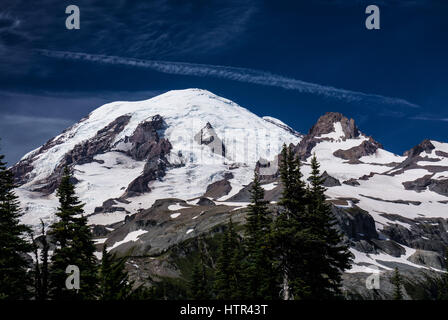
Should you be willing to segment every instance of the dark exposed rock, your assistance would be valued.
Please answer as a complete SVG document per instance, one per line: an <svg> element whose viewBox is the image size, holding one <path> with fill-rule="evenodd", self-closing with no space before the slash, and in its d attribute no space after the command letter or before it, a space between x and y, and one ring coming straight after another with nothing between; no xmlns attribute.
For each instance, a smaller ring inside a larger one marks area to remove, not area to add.
<svg viewBox="0 0 448 320"><path fill-rule="evenodd" d="M431 183L431 177L433 176L431 173L430 175L426 175L413 181L410 181L402 182L403 185L406 190L410 190L421 191L425 190Z"/></svg>
<svg viewBox="0 0 448 320"><path fill-rule="evenodd" d="M166 124L163 118L159 115L154 115L151 120L140 123L135 130L131 137L125 139L125 142L131 143L132 147L126 152L134 159L140 161L148 159L152 159L161 155L167 154L172 149L170 142L164 138L160 138L160 134L165 130Z"/></svg>
<svg viewBox="0 0 448 320"><path fill-rule="evenodd" d="M438 180L434 179L431 182L430 186L429 184L429 190L445 196L448 196L448 179L440 179Z"/></svg>
<svg viewBox="0 0 448 320"><path fill-rule="evenodd" d="M350 179L345 181L343 181L343 184L351 185L352 186L357 186L361 184L355 179L353 178Z"/></svg>
<svg viewBox="0 0 448 320"><path fill-rule="evenodd" d="M359 194L360 196L374 200L385 202L401 204L403 204L410 205L408 204L416 205L420 205L421 203L420 201L402 200L401 199L395 200L387 200L375 197Z"/></svg>
<svg viewBox="0 0 448 320"><path fill-rule="evenodd" d="M409 219L396 215L388 215L388 219L394 220L394 216L396 220L409 224L411 226L411 230L399 224L390 224L383 227L382 233L390 239L412 248L437 252L442 256L448 243L448 220L440 218L423 218Z"/></svg>
<svg viewBox="0 0 448 320"><path fill-rule="evenodd" d="M359 203L360 200L356 198L346 197L339 197L336 199L346 201L346 202L350 201L355 204Z"/></svg>
<svg viewBox="0 0 448 320"><path fill-rule="evenodd" d="M341 185L338 179L335 178L331 176L326 172L328 171L324 171L324 172L321 177L322 177L323 181L323 186L328 187L340 186ZM308 180L309 181L311 180L311 176Z"/></svg>
<svg viewBox="0 0 448 320"><path fill-rule="evenodd" d="M425 151L425 152L429 154L435 147L431 142L430 140L426 139L421 142L421 143L409 150L405 152L404 151L404 156L410 157L414 157Z"/></svg>
<svg viewBox="0 0 448 320"><path fill-rule="evenodd" d="M368 139L370 140L365 140L359 145L346 150L338 150L333 153L334 156L347 160L357 160L362 157L368 155L375 154L375 153L378 148L382 148L382 145L371 138Z"/></svg>
<svg viewBox="0 0 448 320"><path fill-rule="evenodd" d="M394 175L403 173L405 169L410 169L419 168L418 161L434 161L435 159L425 157L420 154L424 152L429 155L436 147L427 139L422 141L422 142L411 149L405 152L404 151L404 156L408 156L401 164L397 165L396 169L402 169L400 170L395 170ZM426 165L425 168L432 172ZM434 172L438 172L436 167Z"/></svg>
<svg viewBox="0 0 448 320"><path fill-rule="evenodd" d="M232 188L230 183L229 180L233 178L233 174L229 173L231 174L229 175L223 179L215 182L207 186L206 193L202 196L207 197L209 197L215 199L217 199L228 194L231 190Z"/></svg>
<svg viewBox="0 0 448 320"><path fill-rule="evenodd" d="M124 141L131 143L132 147L126 152L136 160L147 160L142 174L131 182L128 186L122 198L133 197L150 191L149 182L161 179L165 174L167 168L170 165L166 157L172 148L171 143L166 139L160 137L166 127L165 120L159 115L154 115L151 120L139 124L131 137L128 138Z"/></svg>
<svg viewBox="0 0 448 320"><path fill-rule="evenodd" d="M95 237L103 237L109 234L110 232L105 226L99 225L94 225L92 229L92 235Z"/></svg>
<svg viewBox="0 0 448 320"><path fill-rule="evenodd" d="M349 119L339 113L329 112L318 119L317 123L311 128L309 132L294 149L296 154L298 155L301 160L305 160L312 155L311 154L312 149L321 141L332 140L331 138L321 136L329 133L334 132L334 124L340 121L344 136L340 138L343 140L357 138L359 137L361 133L355 124L354 119ZM353 147L347 150L338 150L334 152L335 156L348 160L352 163L359 163L359 158L367 155L374 154L378 148L382 148L382 145L374 140L370 136L368 140L364 141L358 146Z"/></svg>
<svg viewBox="0 0 448 320"><path fill-rule="evenodd" d="M13 174L14 178L14 183L19 186L28 182L28 175L34 168L32 165L32 158L30 159L26 159L22 160L15 165L10 169Z"/></svg>
<svg viewBox="0 0 448 320"><path fill-rule="evenodd" d="M377 252L375 246L370 242L366 240L362 239L357 241L352 242L351 246L355 249L361 252L372 254L378 253Z"/></svg>
<svg viewBox="0 0 448 320"><path fill-rule="evenodd" d="M383 213L379 212L380 214L380 216L384 217L393 222L398 221L407 224L411 225L416 222L415 221L409 218L404 217L400 215L387 213Z"/></svg>
<svg viewBox="0 0 448 320"><path fill-rule="evenodd" d="M31 163L41 154L59 144L63 143L65 138L65 134L74 127L72 126L63 131L60 135L49 140L42 146L34 152L24 159L20 161L16 164L10 169L14 176L14 180L15 184L19 186L28 182L32 178L29 174L34 168ZM81 120L80 122L85 121L87 117Z"/></svg>
<svg viewBox="0 0 448 320"><path fill-rule="evenodd" d="M414 263L418 264L435 268L440 270L444 269L445 265L443 257L438 253L433 251L421 250L416 250L416 252L408 258L408 260Z"/></svg>
<svg viewBox="0 0 448 320"><path fill-rule="evenodd" d="M323 180L324 178L323 185L323 186L328 187L340 186L341 185L338 179L335 178L331 176L325 171L322 175Z"/></svg>
<svg viewBox="0 0 448 320"><path fill-rule="evenodd" d="M407 181L402 183L406 190L413 190L418 192L426 190L428 188L429 190L448 197L448 179L430 179L434 175L430 174L431 175L426 175L422 177L412 181Z"/></svg>
<svg viewBox="0 0 448 320"><path fill-rule="evenodd" d="M134 215L128 222L117 227L110 235L106 243L108 246L124 239L129 232L142 229L148 232L139 236L138 241L131 241L123 244L113 250L119 254L126 255L131 251L133 256L161 254L169 248L180 243L188 239L193 238L205 232L209 232L213 227L226 224L231 215L233 223L241 223L243 216L243 210L233 210L236 208L223 205L207 206L188 206L185 201L177 199L162 199L156 201L151 208L142 211ZM172 213L168 206L175 203L179 203L188 207L175 211L181 214L174 219L170 217Z"/></svg>
<svg viewBox="0 0 448 320"><path fill-rule="evenodd" d="M300 160L304 161L312 155L311 153L312 149L316 146L318 142L313 136L307 135L302 139L298 145L294 147L294 150L296 154L300 159ZM279 162L281 161L280 154L279 156Z"/></svg>
<svg viewBox="0 0 448 320"><path fill-rule="evenodd" d="M330 133L334 131L334 123L340 122L346 139L350 139L358 137L360 133L353 119L349 119L344 116L340 113L334 112L328 112L321 116L318 120L316 124L309 130L309 135L314 137L319 136Z"/></svg>
<svg viewBox="0 0 448 320"><path fill-rule="evenodd" d="M378 239L378 234L376 230L374 220L367 211L365 211L357 207L347 209L343 209L332 205L332 211L338 222L338 228L350 239L355 241L363 239Z"/></svg>
<svg viewBox="0 0 448 320"><path fill-rule="evenodd" d="M110 213L120 211L125 211L129 213L124 207L116 207L113 206L109 207L97 207L94 209L94 213Z"/></svg>
<svg viewBox="0 0 448 320"><path fill-rule="evenodd" d="M147 161L144 168L142 175L133 180L128 186L123 197L133 197L150 191L149 182L162 179L161 178L165 175L168 162L164 155L159 156L161 157L155 157Z"/></svg>
<svg viewBox="0 0 448 320"><path fill-rule="evenodd" d="M111 199L104 201L102 205L104 207L111 207L116 204L116 203L115 199Z"/></svg>
<svg viewBox="0 0 448 320"><path fill-rule="evenodd" d="M125 209L121 207L114 207L115 203L116 205L117 203L116 199L109 199L105 201L104 201L102 205L102 206L97 207L94 209L94 213L101 213L110 212L121 211L125 211Z"/></svg>
<svg viewBox="0 0 448 320"><path fill-rule="evenodd" d="M172 147L169 141L160 137L166 127L164 120L160 115L155 115L150 120L139 124L131 136L125 138L124 142L131 144L125 153L137 161L147 160L143 174L132 182L125 192L127 196L134 195L149 191L147 184L148 182L162 177L168 164L165 155L169 153ZM97 155L109 151L113 148L113 143L117 134L120 133L129 122L131 116L125 115L119 117L102 129L98 131L94 137L75 146L71 151L64 155L64 158L50 176L43 181L37 181L35 190L48 194L52 193L57 187L60 181L64 167L69 166L80 165L95 161L101 162L93 158ZM22 176L32 168L24 162L16 167L16 173ZM58 141L51 141L42 148L47 149L54 145ZM100 209L96 210L105 212L110 209ZM119 208L116 210L123 210Z"/></svg>
<svg viewBox="0 0 448 320"><path fill-rule="evenodd" d="M361 177L357 179L359 180L370 180L368 179L372 177L377 173L371 172L369 173L371 174L361 176Z"/></svg>
<svg viewBox="0 0 448 320"><path fill-rule="evenodd" d="M35 188L34 191L39 191L45 194L49 194L53 193L59 184L62 176L63 171L66 166L80 165L94 161L94 156L109 150L117 134L120 133L130 120L130 116L126 115L124 116L120 116L104 128L98 131L93 138L78 144L69 152L65 154L63 160L58 165L50 176L43 181L35 182L39 187Z"/></svg>
<svg viewBox="0 0 448 320"><path fill-rule="evenodd" d="M436 150L435 153L437 156L444 157L448 158L448 154L447 152L439 151L441 150Z"/></svg>
<svg viewBox="0 0 448 320"><path fill-rule="evenodd" d="M406 251L402 246L401 246L395 242L390 240L385 240L374 239L370 240L375 244L375 246L384 252L390 255L395 257L399 257L407 252Z"/></svg>
<svg viewBox="0 0 448 320"><path fill-rule="evenodd" d="M211 200L207 198L203 197L201 197L197 203L197 205L202 206L215 206L216 204Z"/></svg>

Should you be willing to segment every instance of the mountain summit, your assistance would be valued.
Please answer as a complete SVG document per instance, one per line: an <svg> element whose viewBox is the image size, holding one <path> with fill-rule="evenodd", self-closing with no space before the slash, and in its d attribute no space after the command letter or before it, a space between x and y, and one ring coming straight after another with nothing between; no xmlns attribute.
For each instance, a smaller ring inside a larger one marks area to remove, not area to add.
<svg viewBox="0 0 448 320"><path fill-rule="evenodd" d="M266 121L231 101L217 96L206 90L188 89L169 92L145 101L131 102L113 102L100 107L41 147L27 154L12 168L19 186L18 192L25 200L25 221L34 225L41 218L51 219L50 213L55 206L55 191L65 166L72 167L80 199L87 203L86 210L90 214L106 200L118 198L128 203L125 210L132 211L149 207L159 198L178 197L189 199L203 195L209 185L233 175L233 179L228 179L231 186L230 196L252 181L255 164L260 158L273 159L279 152L283 143L298 143L302 137L286 126L282 127L279 120ZM126 213L121 211L113 219L123 219ZM138 201L132 200L140 196Z"/></svg>

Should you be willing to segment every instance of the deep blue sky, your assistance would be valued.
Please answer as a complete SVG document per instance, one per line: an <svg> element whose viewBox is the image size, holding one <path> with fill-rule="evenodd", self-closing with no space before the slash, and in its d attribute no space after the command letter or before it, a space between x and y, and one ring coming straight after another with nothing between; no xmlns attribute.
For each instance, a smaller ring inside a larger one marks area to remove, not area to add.
<svg viewBox="0 0 448 320"><path fill-rule="evenodd" d="M11 165L27 152L43 143L102 104L116 100L136 100L145 99L172 89L203 88L230 99L261 116L268 115L278 118L304 134L325 111L337 111L355 119L361 130L383 144L386 149L400 154L426 138L448 141L448 1L426 0L391 0L375 1L353 0L239 1L194 0L122 1L52 0L45 1L3 0L0 7L0 132L2 151ZM364 9L370 4L377 4L381 11L381 30L366 30ZM70 4L77 4L81 11L81 30L65 29L65 7ZM131 59L145 60L145 66L131 66ZM154 67L153 60L164 61L163 71ZM121 57L113 62L103 63L107 56ZM173 62L190 63L184 68ZM60 51L70 52L62 59ZM232 76L225 76L226 71L235 72ZM256 80L260 76L263 84Z"/></svg>

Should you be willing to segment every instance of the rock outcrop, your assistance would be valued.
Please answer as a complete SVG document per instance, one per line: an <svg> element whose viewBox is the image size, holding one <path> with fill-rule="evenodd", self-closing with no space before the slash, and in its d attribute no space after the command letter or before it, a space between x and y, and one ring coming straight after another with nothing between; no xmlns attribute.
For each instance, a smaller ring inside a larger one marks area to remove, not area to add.
<svg viewBox="0 0 448 320"><path fill-rule="evenodd" d="M53 193L56 189L60 182L64 168L69 166L79 165L99 160L94 160L95 156L111 149L112 145L117 134L120 133L130 120L130 116L125 115L117 118L103 129L99 130L93 138L78 144L71 150L65 154L63 158L58 165L53 171L50 176L41 181L38 181L34 183L37 187L33 188L33 191L37 191L47 195ZM25 177L19 173L30 172L32 169L29 164L32 159L28 159L20 162L12 168L13 173L18 177ZM48 145L44 145L32 158L36 157L42 152L58 144L57 140L48 142ZM21 183L26 182L22 180Z"/></svg>
<svg viewBox="0 0 448 320"><path fill-rule="evenodd" d="M367 155L375 154L378 148L382 148L382 145L374 140L370 137L368 140L364 141L359 145L346 150L338 150L333 153L334 156L347 160L355 161L364 156L369 156Z"/></svg>
<svg viewBox="0 0 448 320"><path fill-rule="evenodd" d="M194 136L194 140L198 143L202 145L206 145L210 148L213 153L220 155L224 157L226 156L226 151L225 146L221 139L220 139L210 123L207 122L206 126L203 128Z"/></svg>

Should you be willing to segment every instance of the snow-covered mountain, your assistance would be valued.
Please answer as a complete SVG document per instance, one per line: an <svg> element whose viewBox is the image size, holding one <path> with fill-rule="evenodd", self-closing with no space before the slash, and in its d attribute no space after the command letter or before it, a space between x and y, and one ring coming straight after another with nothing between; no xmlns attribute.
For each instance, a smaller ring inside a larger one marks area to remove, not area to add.
<svg viewBox="0 0 448 320"><path fill-rule="evenodd" d="M108 199L121 199L121 210L90 216L90 222L94 224L108 224L123 220L126 215L150 207L157 199L174 197L187 200L203 196L209 185L225 179L229 184L228 192L223 192L220 198L230 197L252 180L256 163L260 158L272 160L279 152L283 143L297 144L301 139L300 135L278 120L270 118L268 122L229 100L217 96L205 90L191 89L169 92L148 100L136 102L115 102L104 105L39 148L25 155L13 169L20 186L17 190L26 212L23 222L34 225L42 218L49 222L57 205L55 193L64 166L72 166L77 183L76 188L81 200L86 203L86 213L91 214Z"/></svg>
<svg viewBox="0 0 448 320"><path fill-rule="evenodd" d="M19 186L16 190L25 212L23 220L26 224L37 225L40 218L50 224L58 204L55 192L65 166L72 167L77 192L83 202L99 246L106 244L109 249L124 253L132 249L134 255L159 255L174 245L205 232L227 221L230 215L235 222L243 221L249 198L248 192L255 170L261 175L266 198L274 210L282 189L278 174L279 153L283 144L293 145L296 155L302 159L305 180L309 177L311 156L315 153L326 178L327 195L334 213L355 257L352 269L347 272L346 284L356 287L362 284L352 282L362 273L387 272L396 266L405 270L439 270L443 268L443 251L448 242L448 143L426 140L400 156L385 150L380 143L360 131L353 120L333 112L323 115L306 135L302 135L279 120L268 116L261 118L230 101L198 88L169 92L148 100L136 102L114 102L101 107L39 148L27 154L12 168Z"/></svg>
<svg viewBox="0 0 448 320"><path fill-rule="evenodd" d="M448 143L426 140L400 156L384 150L381 144L361 132L352 121L338 113L328 113L322 116L295 148L296 153L304 163L303 170L305 180L309 177L311 156L315 153L326 177L327 195L335 207L352 214L360 210L374 219L376 235L369 227L365 235L362 230L351 244L355 265L349 272L374 272L376 268L383 270L390 270L397 264L408 268L427 269L441 269L443 265L443 253L448 241ZM276 187L266 193L273 196L269 201L279 196L281 187L276 178Z"/></svg>

